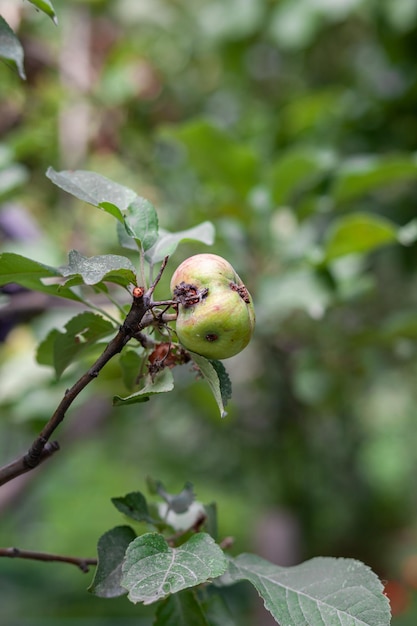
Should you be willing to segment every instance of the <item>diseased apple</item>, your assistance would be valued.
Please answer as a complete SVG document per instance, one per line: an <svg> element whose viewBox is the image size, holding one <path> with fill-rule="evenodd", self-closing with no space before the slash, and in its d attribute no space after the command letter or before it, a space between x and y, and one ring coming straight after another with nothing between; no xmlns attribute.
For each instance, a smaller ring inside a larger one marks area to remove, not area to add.
<svg viewBox="0 0 417 626"><path fill-rule="evenodd" d="M171 280L171 291L173 298L178 304L178 315L176 323L176 330L179 341L187 349L210 359L222 360L234 356L246 347L253 333L255 322L254 308L251 296L242 281L229 262L220 256L208 253L195 255L185 260L176 270Z"/></svg>

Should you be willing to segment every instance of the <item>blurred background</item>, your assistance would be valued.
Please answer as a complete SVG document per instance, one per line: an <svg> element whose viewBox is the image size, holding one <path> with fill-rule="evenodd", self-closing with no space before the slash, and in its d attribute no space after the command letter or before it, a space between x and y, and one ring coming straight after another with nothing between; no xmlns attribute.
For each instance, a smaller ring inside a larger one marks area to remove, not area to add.
<svg viewBox="0 0 417 626"><path fill-rule="evenodd" d="M25 50L26 83L4 63L0 64L0 247L54 266L63 264L71 247L86 255L120 253L113 219L59 191L45 176L46 169L90 169L128 186L155 203L162 228L181 231L209 218L217 227L214 247L182 245L171 259L159 289L167 297L171 271L190 253L211 251L229 258L255 298L257 321L256 335L247 350L225 363L233 384L233 398L222 421L208 388L184 367L176 373L175 391L143 405L112 408L111 396L124 392L117 364L110 363L96 382L80 397L57 435L63 450L42 468L3 487L0 494L0 545L94 557L98 536L123 521L109 498L145 488L146 475L158 478L174 493L190 480L200 501L218 503L220 537L234 536L233 552L253 551L283 566L321 555L353 557L368 563L387 584L396 626L413 626L417 619L417 414L417 275L417 153L417 3L408 0L53 0L59 26L24 1L0 0L0 12L20 38ZM71 369L57 382L51 369L36 364L36 346L55 325L61 327L74 313L74 305L8 287L0 296L0 456L2 464L24 451L81 369ZM4 624L151 625L150 611L121 600L104 601L85 592L92 578L69 565L0 560L0 604ZM246 586L236 586L227 593L238 625L271 624Z"/></svg>

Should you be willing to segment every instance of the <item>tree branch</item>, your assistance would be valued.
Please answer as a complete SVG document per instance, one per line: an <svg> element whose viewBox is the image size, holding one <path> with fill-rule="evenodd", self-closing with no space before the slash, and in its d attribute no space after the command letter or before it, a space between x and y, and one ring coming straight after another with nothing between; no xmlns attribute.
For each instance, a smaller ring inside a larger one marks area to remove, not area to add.
<svg viewBox="0 0 417 626"><path fill-rule="evenodd" d="M97 565L97 558L82 558L59 555L33 551L23 550L13 547L9 548L0 548L0 557L15 558L27 559L50 562L62 562L76 565L83 573L89 573L89 565Z"/></svg>
<svg viewBox="0 0 417 626"><path fill-rule="evenodd" d="M151 307L152 288L142 296L133 298L131 307L124 321L117 334L109 343L91 368L67 391L52 416L34 441L26 454L0 468L0 486L21 475L35 468L59 448L57 444L47 444L50 438L65 416L68 409L79 394L91 381L95 379L108 361L121 351L128 341L137 333L142 319Z"/></svg>

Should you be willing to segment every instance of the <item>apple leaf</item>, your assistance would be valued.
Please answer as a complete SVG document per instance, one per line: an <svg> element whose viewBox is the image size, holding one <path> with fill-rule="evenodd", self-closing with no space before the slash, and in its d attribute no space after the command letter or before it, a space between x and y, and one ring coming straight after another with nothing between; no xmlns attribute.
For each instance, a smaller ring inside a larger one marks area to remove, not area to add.
<svg viewBox="0 0 417 626"><path fill-rule="evenodd" d="M62 285L57 279L62 278L62 274L60 270L46 265L17 254L8 252L0 253L0 286L12 283L16 283L28 289L66 298L77 301L81 301L81 298L71 289Z"/></svg>
<svg viewBox="0 0 417 626"><path fill-rule="evenodd" d="M227 402L231 397L231 381L223 364L219 361L209 360L202 356L192 352L190 352L191 358L198 367L204 379L208 382L217 404L222 418L227 415L225 408Z"/></svg>
<svg viewBox="0 0 417 626"><path fill-rule="evenodd" d="M45 365L54 365L58 379L67 367L75 360L86 354L90 348L94 346L99 339L106 337L115 330L114 325L109 321L98 315L91 312L83 312L66 323L64 332L54 329L50 332L44 341L38 346L37 357L38 362Z"/></svg>
<svg viewBox="0 0 417 626"><path fill-rule="evenodd" d="M377 248L397 241L397 226L385 218L375 215L363 213L355 213L337 219L330 228L328 233L324 251L325 255L325 261L328 262L343 256L354 253L364 253L369 252Z"/></svg>
<svg viewBox="0 0 417 626"><path fill-rule="evenodd" d="M154 622L154 626L190 626L191 623L194 626L211 626L207 620L201 605L197 598L193 590L185 590L170 596L160 603L156 612L156 618Z"/></svg>
<svg viewBox="0 0 417 626"><path fill-rule="evenodd" d="M127 210L128 206L133 202L137 195L133 190L114 182L107 178L96 173L82 170L56 172L51 166L47 171L46 175L52 182L65 191L79 199L105 211L114 217L120 222L124 222L123 212Z"/></svg>
<svg viewBox="0 0 417 626"><path fill-rule="evenodd" d="M398 154L394 155L375 156L367 155L353 158L345 162L338 171L332 188L331 193L336 203L348 202L375 191L379 191L389 185L411 181L415 181L417 177L417 160L415 155Z"/></svg>
<svg viewBox="0 0 417 626"><path fill-rule="evenodd" d="M264 601L266 607L281 626L328 626L349 624L349 626L390 626L390 612L388 599L383 595L383 585L369 567L358 561L351 559L321 557L312 559L297 566L288 568L279 567L255 555L243 554L231 560L228 575L232 581L247 580L252 583Z"/></svg>
<svg viewBox="0 0 417 626"><path fill-rule="evenodd" d="M30 3L50 17L55 24L57 25L58 22L56 14L52 4L49 0L29 0Z"/></svg>
<svg viewBox="0 0 417 626"><path fill-rule="evenodd" d="M24 80L26 79L24 64L24 52L21 43L5 20L0 15L0 57L7 61L11 62L16 68L20 77Z"/></svg>
<svg viewBox="0 0 417 626"><path fill-rule="evenodd" d="M143 522L147 522L155 525L155 522L150 515L146 499L141 492L132 492L123 497L116 497L111 499L112 502L119 512L120 512L136 521Z"/></svg>
<svg viewBox="0 0 417 626"><path fill-rule="evenodd" d="M135 603L150 604L177 592L206 582L223 574L227 568L227 561L223 552L210 536L205 533L196 533L187 541L177 548L171 548L162 535L155 533L146 533L133 541L128 547L123 568L122 584L129 592L129 599Z"/></svg>
<svg viewBox="0 0 417 626"><path fill-rule="evenodd" d="M128 545L137 537L132 528L128 526L119 526L112 529L101 536L98 542L98 563L94 578L88 590L95 595L104 598L113 598L121 595L126 594L126 590L120 583L122 576L122 565Z"/></svg>
<svg viewBox="0 0 417 626"><path fill-rule="evenodd" d="M73 285L77 284L96 285L103 281L110 282L126 287L131 284L136 285L137 281L135 268L131 262L127 257L112 254L96 256L88 258L82 255L76 250L72 250L69 254L68 265L60 268L61 276L74 278L67 284Z"/></svg>
<svg viewBox="0 0 417 626"><path fill-rule="evenodd" d="M138 196L128 206L124 219L124 223L127 234L131 237L134 238L143 249L145 251L151 248L157 240L158 234L158 220L156 211L152 204L147 200Z"/></svg>
<svg viewBox="0 0 417 626"><path fill-rule="evenodd" d="M214 241L215 231L213 224L209 220L189 229L173 233L167 232L161 232L158 238L152 247L146 253L146 258L152 265L161 261L167 256L170 256L176 249L179 243L186 241L196 241L208 245L212 245Z"/></svg>
<svg viewBox="0 0 417 626"><path fill-rule="evenodd" d="M158 373L153 379L149 376L146 384L138 391L126 397L114 396L113 401L113 405L118 406L144 402L149 400L150 396L171 391L174 387L173 374L167 367Z"/></svg>

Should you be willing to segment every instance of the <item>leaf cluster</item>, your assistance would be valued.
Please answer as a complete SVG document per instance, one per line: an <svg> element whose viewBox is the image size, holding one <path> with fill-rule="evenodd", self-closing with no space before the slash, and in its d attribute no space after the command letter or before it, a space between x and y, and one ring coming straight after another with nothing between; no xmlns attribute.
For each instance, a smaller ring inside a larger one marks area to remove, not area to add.
<svg viewBox="0 0 417 626"><path fill-rule="evenodd" d="M264 601L265 606L278 623L284 626L315 626L321 624L346 623L357 625L381 626L389 623L388 601L382 594L382 585L368 567L352 559L316 558L292 568L282 568L252 554L242 554L234 558L226 553L216 541L215 506L205 506L195 501L192 486L188 483L179 494L169 494L160 481L150 480L150 489L164 499L165 506L149 505L142 492L133 492L111 500L117 509L135 524L116 527L105 533L98 542L98 566L89 591L98 596L108 598L126 594L132 603L156 604L155 626L190 623L215 626L228 616L228 608L217 592L223 588L244 580L249 581ZM189 513L189 527L181 526L181 519Z"/></svg>

